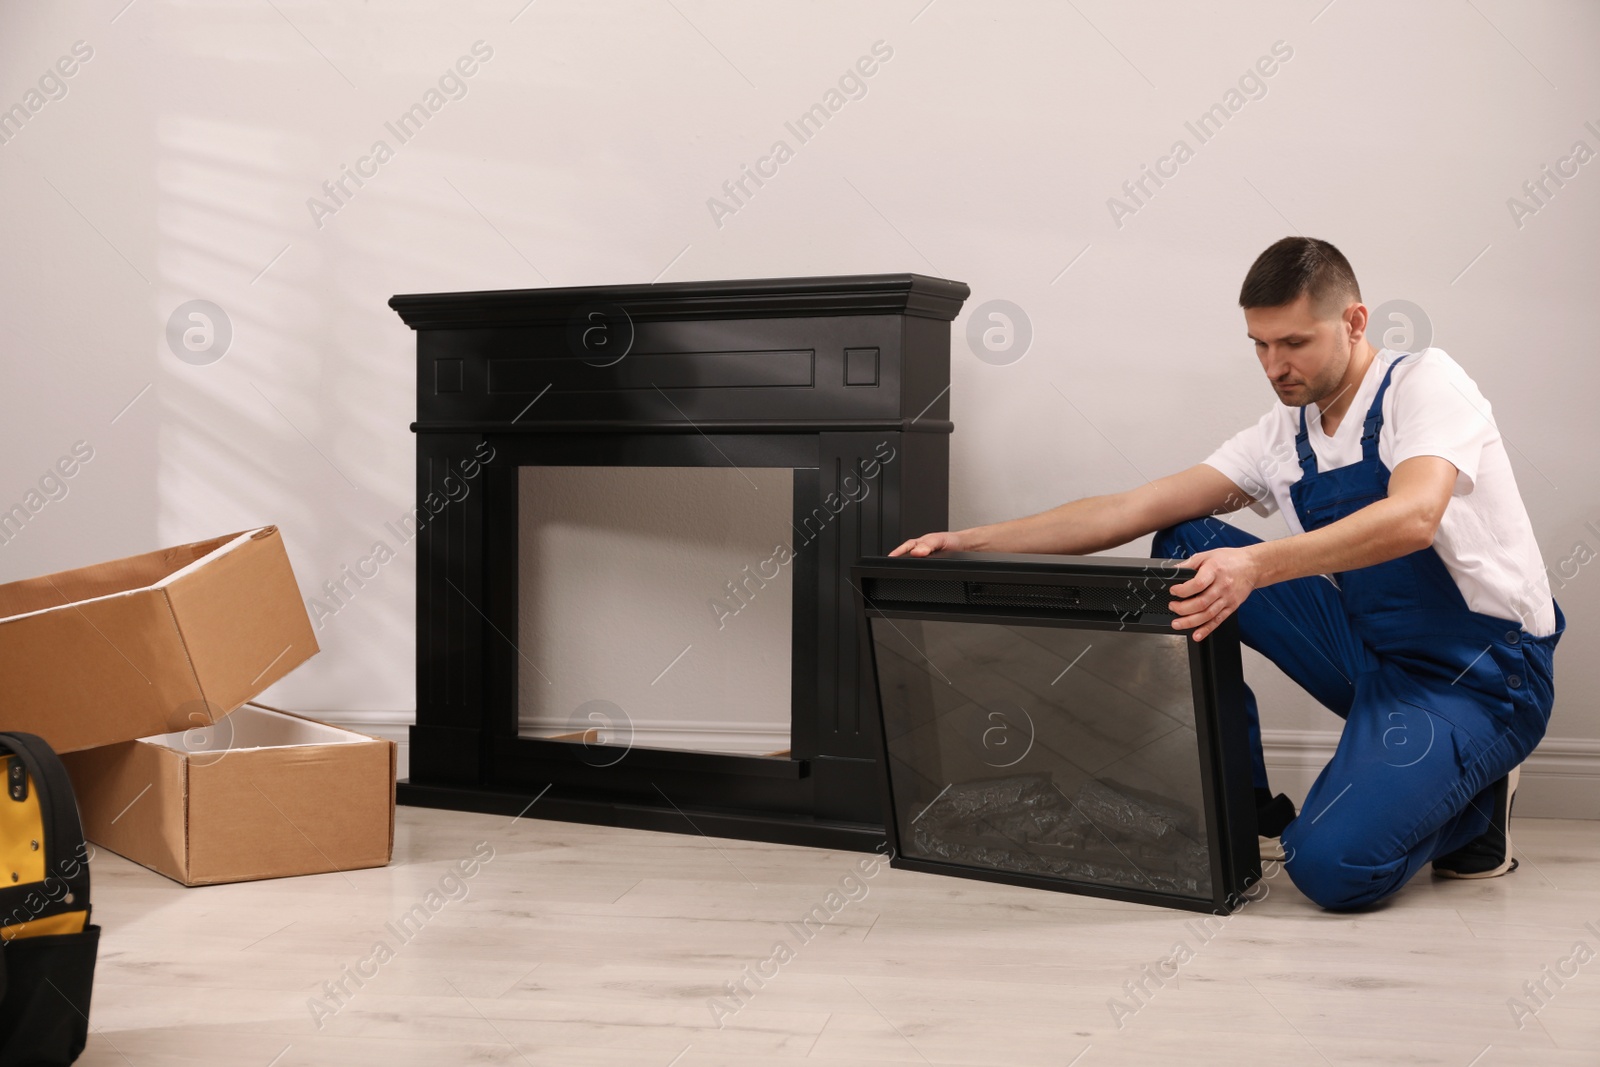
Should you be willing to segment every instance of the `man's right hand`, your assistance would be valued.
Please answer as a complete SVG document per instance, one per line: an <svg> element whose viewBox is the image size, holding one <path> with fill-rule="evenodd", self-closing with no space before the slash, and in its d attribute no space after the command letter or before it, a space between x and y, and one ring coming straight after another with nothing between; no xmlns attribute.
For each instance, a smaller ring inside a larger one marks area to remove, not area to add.
<svg viewBox="0 0 1600 1067"><path fill-rule="evenodd" d="M905 555L921 557L940 550L961 550L960 536L957 532L946 531L927 534L907 541L890 552L889 557Z"/></svg>

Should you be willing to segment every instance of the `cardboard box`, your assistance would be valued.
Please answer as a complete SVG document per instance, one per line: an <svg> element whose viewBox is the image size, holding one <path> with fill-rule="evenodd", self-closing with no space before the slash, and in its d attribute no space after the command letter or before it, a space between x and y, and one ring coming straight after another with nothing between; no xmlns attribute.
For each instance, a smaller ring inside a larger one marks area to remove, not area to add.
<svg viewBox="0 0 1600 1067"><path fill-rule="evenodd" d="M277 527L266 527L0 586L0 730L22 730L42 736L57 752L69 752L179 730L207 727L251 699L319 650Z"/></svg>
<svg viewBox="0 0 1600 1067"><path fill-rule="evenodd" d="M393 842L396 744L257 704L246 704L213 726L145 738L65 755L88 840L189 886L384 866L391 860Z"/></svg>

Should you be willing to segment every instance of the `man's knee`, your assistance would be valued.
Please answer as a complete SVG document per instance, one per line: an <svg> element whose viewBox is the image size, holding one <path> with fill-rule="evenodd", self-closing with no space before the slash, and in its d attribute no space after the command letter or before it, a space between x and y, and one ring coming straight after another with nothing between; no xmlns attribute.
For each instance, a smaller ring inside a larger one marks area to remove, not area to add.
<svg viewBox="0 0 1600 1067"><path fill-rule="evenodd" d="M1161 559L1183 559L1200 552L1221 547L1238 547L1259 542L1258 538L1211 515L1179 522L1163 528L1155 532L1152 542L1151 557Z"/></svg>
<svg viewBox="0 0 1600 1067"><path fill-rule="evenodd" d="M1284 868L1298 889L1320 907L1331 910L1356 909L1376 902L1400 889L1406 860L1405 856L1377 862L1357 854L1357 850L1333 834L1310 834L1302 840L1286 828L1283 838L1285 853Z"/></svg>

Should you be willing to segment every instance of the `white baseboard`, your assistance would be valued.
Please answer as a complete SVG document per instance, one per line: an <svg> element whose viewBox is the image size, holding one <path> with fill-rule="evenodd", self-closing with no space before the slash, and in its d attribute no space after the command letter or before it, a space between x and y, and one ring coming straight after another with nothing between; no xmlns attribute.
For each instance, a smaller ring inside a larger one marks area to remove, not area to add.
<svg viewBox="0 0 1600 1067"><path fill-rule="evenodd" d="M669 723L631 722L616 729L600 729L602 744L629 744L647 747L758 755L789 749L791 734L787 724L733 724L710 720L679 720ZM520 726L523 736L543 737L576 732L583 725L568 719L533 719L521 719Z"/></svg>
<svg viewBox="0 0 1600 1067"><path fill-rule="evenodd" d="M286 708L295 714L323 722L404 744L409 744L409 727L414 723L414 713L371 710L333 710Z"/></svg>
<svg viewBox="0 0 1600 1067"><path fill-rule="evenodd" d="M1515 814L1522 817L1600 819L1600 739L1546 737L1522 767ZM1339 736L1337 731L1263 730L1263 747L1274 790L1285 792L1299 805L1318 773L1332 756ZM784 727L747 725L736 730L714 722L695 722L672 728L635 724L634 743L654 747L693 748L756 753L769 752L789 747L789 733ZM398 742L401 778L408 773L410 713L383 711L325 711L292 709L299 714ZM561 724L544 724L553 733Z"/></svg>
<svg viewBox="0 0 1600 1067"><path fill-rule="evenodd" d="M302 716L395 742L396 746L397 780L409 777L409 727L414 723L414 713L371 710L286 709Z"/></svg>
<svg viewBox="0 0 1600 1067"><path fill-rule="evenodd" d="M676 723L671 726L657 726L647 723L632 723L631 744L639 746L708 751L737 754L762 755L790 748L790 730L784 725L747 724L733 728L727 724L707 720ZM372 710L294 710L299 715L397 742L397 776L404 779L409 773L409 727L414 719L414 714ZM578 725L566 720L552 721L530 720L521 724L526 736L539 736L574 732ZM605 743L627 743L627 733L625 729L620 736L603 738Z"/></svg>
<svg viewBox="0 0 1600 1067"><path fill-rule="evenodd" d="M1516 815L1522 817L1600 819L1600 739L1546 737L1523 765L1517 794ZM1299 805L1318 773L1332 756L1340 734L1335 731L1263 730L1263 749L1273 789L1286 793Z"/></svg>

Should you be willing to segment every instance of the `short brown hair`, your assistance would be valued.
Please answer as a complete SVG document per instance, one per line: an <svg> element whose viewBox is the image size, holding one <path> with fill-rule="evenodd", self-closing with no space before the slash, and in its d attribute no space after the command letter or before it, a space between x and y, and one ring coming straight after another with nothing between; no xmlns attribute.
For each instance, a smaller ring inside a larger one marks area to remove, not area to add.
<svg viewBox="0 0 1600 1067"><path fill-rule="evenodd" d="M1361 300L1357 279L1348 261L1337 248L1325 240L1295 236L1280 239L1260 254L1250 268L1240 291L1239 303L1242 308L1279 307L1293 302L1303 293L1308 293L1313 307L1320 312L1327 311L1337 297L1341 303L1350 299Z"/></svg>

